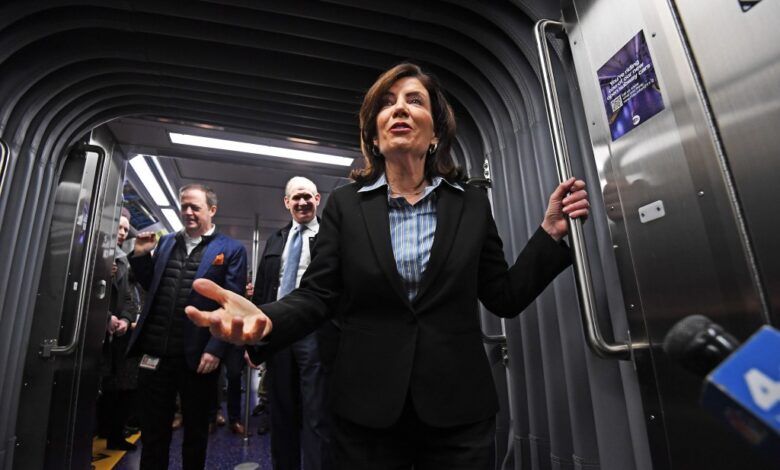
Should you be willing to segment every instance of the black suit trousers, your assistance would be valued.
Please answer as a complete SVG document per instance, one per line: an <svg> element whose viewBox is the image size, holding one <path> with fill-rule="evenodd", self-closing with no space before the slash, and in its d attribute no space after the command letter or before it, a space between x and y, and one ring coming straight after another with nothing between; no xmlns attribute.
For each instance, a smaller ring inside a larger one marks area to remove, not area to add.
<svg viewBox="0 0 780 470"><path fill-rule="evenodd" d="M328 470L332 469L329 459L330 428L329 415L326 404L327 373L320 349L318 332L313 332L289 346L274 353L266 362L268 369L267 381L271 427L271 453L274 470ZM305 464L301 465L301 456Z"/></svg>
<svg viewBox="0 0 780 470"><path fill-rule="evenodd" d="M201 470L205 468L206 451L208 440L209 415L216 400L217 384L219 368L210 374L199 374L189 369L183 356L161 358L155 371L139 369L138 386L139 400L141 412L141 433L142 441L141 470L168 469L169 451L172 435L172 426L175 410L176 394L180 394L183 419L182 463L184 470Z"/></svg>
<svg viewBox="0 0 780 470"><path fill-rule="evenodd" d="M495 467L495 416L473 423L444 427L431 426L422 421L418 415L410 396L407 397L400 419L388 428L377 429L363 426L334 415L335 467L340 470L488 470Z"/></svg>

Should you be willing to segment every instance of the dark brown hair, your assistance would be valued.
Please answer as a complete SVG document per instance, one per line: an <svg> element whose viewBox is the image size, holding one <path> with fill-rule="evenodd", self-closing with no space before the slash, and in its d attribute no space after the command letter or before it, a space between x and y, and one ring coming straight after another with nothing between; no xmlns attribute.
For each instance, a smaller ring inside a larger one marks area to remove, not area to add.
<svg viewBox="0 0 780 470"><path fill-rule="evenodd" d="M449 153L455 136L456 124L454 114L435 76L425 72L417 65L410 63L401 63L384 72L375 82L365 95L360 111L360 127L361 149L365 162L365 168L353 170L350 177L359 183L366 184L374 182L385 170L385 158L382 154L372 152L377 134L376 119L381 110L382 98L398 79L410 77L417 78L427 90L430 96L433 122L433 130L439 141L436 151L432 154L426 154L425 165L425 177L429 179L439 175L450 181L462 180L464 175L460 167L456 166Z"/></svg>

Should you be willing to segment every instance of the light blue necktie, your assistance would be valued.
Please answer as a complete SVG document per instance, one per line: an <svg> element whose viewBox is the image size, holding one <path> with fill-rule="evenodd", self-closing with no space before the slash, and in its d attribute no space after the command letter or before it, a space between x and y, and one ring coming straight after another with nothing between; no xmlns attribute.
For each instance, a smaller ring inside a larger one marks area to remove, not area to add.
<svg viewBox="0 0 780 470"><path fill-rule="evenodd" d="M294 232L289 248L287 259L285 264L282 278L279 290L278 298L280 299L288 294L295 289L299 264L302 250L302 233L307 227L304 225L299 225L294 228Z"/></svg>

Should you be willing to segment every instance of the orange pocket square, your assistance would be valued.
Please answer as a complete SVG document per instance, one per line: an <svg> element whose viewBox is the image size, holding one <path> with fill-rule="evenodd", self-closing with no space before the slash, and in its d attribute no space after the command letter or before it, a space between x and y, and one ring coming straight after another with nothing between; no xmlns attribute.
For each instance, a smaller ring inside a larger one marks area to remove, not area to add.
<svg viewBox="0 0 780 470"><path fill-rule="evenodd" d="M224 253L221 253L217 255L212 263L212 265L223 265L224 263Z"/></svg>

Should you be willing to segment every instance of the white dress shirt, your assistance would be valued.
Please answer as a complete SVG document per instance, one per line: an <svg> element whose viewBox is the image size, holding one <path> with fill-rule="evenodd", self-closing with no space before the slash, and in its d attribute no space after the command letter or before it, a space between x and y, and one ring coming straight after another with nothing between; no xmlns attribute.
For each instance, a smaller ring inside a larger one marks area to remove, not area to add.
<svg viewBox="0 0 780 470"><path fill-rule="evenodd" d="M301 235L303 237L302 242L300 262L298 267L295 286L297 288L300 284L301 279L311 260L310 239L317 235L319 228L319 222L315 216L310 222L304 225L307 227ZM283 275L286 268L288 253L292 238L294 236L296 227L302 224L293 221L292 226L288 235L281 261L281 268L279 274L279 283L281 284Z"/></svg>
<svg viewBox="0 0 780 470"><path fill-rule="evenodd" d="M186 231L183 232L186 250L188 257L194 249L200 244L202 240L202 236L198 236L197 238L192 238L188 235ZM216 230L216 226L212 224L212 227L203 235L209 236L213 234Z"/></svg>

